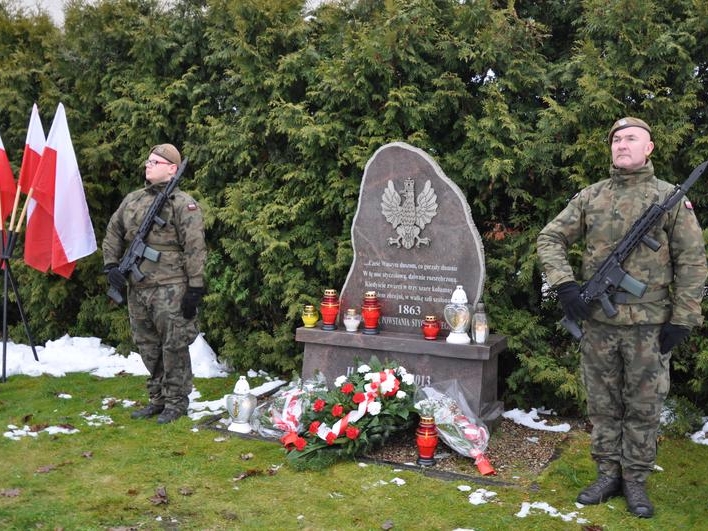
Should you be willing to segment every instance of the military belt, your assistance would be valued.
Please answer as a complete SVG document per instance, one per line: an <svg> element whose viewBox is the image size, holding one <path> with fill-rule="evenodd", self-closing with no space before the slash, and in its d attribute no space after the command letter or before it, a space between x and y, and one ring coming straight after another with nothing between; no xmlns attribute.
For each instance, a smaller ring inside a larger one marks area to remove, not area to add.
<svg viewBox="0 0 708 531"><path fill-rule="evenodd" d="M642 297L638 297L627 292L622 291L614 293L611 297L615 304L630 304L656 302L668 298L669 292L668 288L663 288L658 290L645 293Z"/></svg>
<svg viewBox="0 0 708 531"><path fill-rule="evenodd" d="M180 246L165 244L155 244L149 243L148 246L149 247L157 251L162 251L160 252L169 251L182 251L182 248Z"/></svg>

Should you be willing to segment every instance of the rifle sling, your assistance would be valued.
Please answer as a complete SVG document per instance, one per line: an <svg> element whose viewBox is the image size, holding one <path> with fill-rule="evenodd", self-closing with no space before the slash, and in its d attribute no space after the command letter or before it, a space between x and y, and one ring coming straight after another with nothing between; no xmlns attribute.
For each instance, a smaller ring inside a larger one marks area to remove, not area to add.
<svg viewBox="0 0 708 531"><path fill-rule="evenodd" d="M642 303L657 302L668 297L669 293L668 287L653 291L646 292L641 298L624 291L618 291L611 295L612 301L616 304L631 304Z"/></svg>

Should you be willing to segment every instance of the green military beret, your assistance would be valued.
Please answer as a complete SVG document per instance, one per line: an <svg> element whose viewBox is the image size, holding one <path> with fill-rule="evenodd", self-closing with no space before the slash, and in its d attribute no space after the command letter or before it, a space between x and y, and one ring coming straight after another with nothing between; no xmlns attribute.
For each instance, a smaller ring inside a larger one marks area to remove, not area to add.
<svg viewBox="0 0 708 531"><path fill-rule="evenodd" d="M616 121L611 128L608 137L608 142L612 144L612 139L615 132L629 127L639 127L651 133L651 129L647 123L642 120L638 118L632 117L625 117Z"/></svg>
<svg viewBox="0 0 708 531"><path fill-rule="evenodd" d="M153 146L150 150L150 154L154 153L155 154L162 157L171 163L179 165L181 162L181 157L179 152L175 146L171 144L166 143Z"/></svg>

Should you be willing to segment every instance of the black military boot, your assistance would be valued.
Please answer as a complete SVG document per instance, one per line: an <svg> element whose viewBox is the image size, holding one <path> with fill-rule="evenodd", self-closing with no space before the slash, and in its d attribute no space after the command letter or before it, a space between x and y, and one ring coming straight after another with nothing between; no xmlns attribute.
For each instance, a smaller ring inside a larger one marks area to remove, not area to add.
<svg viewBox="0 0 708 531"><path fill-rule="evenodd" d="M601 503L612 497L619 495L621 491L622 482L621 478L601 475L593 484L581 491L576 500L579 503L586 505L592 505Z"/></svg>
<svg viewBox="0 0 708 531"><path fill-rule="evenodd" d="M145 407L141 409L135 411L131 413L131 418L135 419L139 419L152 417L161 413L164 409L165 405L159 405L150 403Z"/></svg>
<svg viewBox="0 0 708 531"><path fill-rule="evenodd" d="M160 414L157 420L157 424L165 424L170 423L176 420L186 414L179 410L171 408L167 408Z"/></svg>
<svg viewBox="0 0 708 531"><path fill-rule="evenodd" d="M639 517L646 518L652 517L654 513L654 508L646 493L645 483L638 481L625 481L623 483L623 492L627 502L628 510L633 514Z"/></svg>

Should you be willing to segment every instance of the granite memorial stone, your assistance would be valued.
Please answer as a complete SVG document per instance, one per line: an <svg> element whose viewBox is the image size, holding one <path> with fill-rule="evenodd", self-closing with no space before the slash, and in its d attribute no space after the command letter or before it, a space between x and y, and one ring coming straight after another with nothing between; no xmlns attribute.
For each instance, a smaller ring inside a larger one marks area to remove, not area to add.
<svg viewBox="0 0 708 531"><path fill-rule="evenodd" d="M365 362L374 354L382 361L397 361L413 374L418 385L429 385L454 379L458 381L472 410L489 424L493 424L504 410L497 398L497 376L498 354L506 348L506 338L491 333L484 344L452 344L444 341L449 329L444 319L444 310L457 286L463 286L472 311L481 299L485 280L484 249L468 204L462 192L426 152L402 142L396 142L380 147L366 165L361 185L358 205L351 229L354 258L341 293L340 327L335 331L301 327L296 332L296 339L305 344L302 376L307 378L320 371L330 383L339 376L356 370L356 361ZM365 293L376 292L381 308L378 335L347 332L342 321L348 309L361 310ZM436 316L442 325L438 340L425 340L421 329L426 316Z"/></svg>

